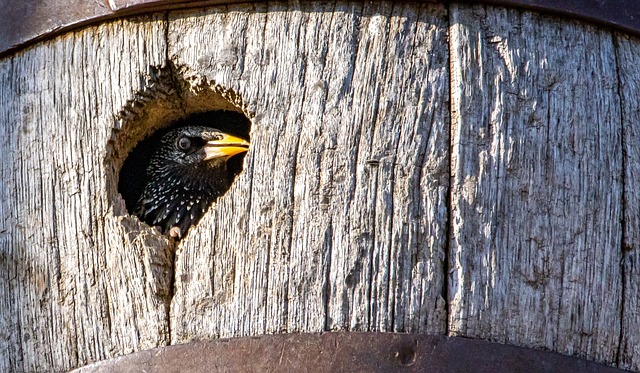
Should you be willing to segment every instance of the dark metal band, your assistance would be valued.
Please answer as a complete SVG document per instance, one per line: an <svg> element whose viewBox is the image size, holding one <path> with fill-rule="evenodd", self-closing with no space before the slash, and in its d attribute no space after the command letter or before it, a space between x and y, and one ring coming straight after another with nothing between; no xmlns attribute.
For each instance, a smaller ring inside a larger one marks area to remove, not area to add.
<svg viewBox="0 0 640 373"><path fill-rule="evenodd" d="M0 57L43 39L83 26L103 20L157 11L245 2L258 2L254 0L80 0L30 0L26 1L0 0L0 13L2 17L0 24ZM465 3L486 3L555 13L594 22L640 35L640 1L632 0L498 0L468 1L461 0ZM452 2L449 0L442 0L441 2Z"/></svg>
<svg viewBox="0 0 640 373"><path fill-rule="evenodd" d="M409 372L521 372L606 373L623 372L618 369L576 358L548 352L488 342L480 340L436 335L362 332L315 334L282 334L198 342L158 348L100 362L77 369L71 373L98 373L117 372L126 373L151 372L158 373L181 372L201 373L218 372Z"/></svg>

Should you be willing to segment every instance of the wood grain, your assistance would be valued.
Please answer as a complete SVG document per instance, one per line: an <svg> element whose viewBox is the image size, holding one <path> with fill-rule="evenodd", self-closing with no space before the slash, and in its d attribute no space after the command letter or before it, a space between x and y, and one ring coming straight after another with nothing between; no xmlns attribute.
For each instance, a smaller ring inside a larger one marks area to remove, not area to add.
<svg viewBox="0 0 640 373"><path fill-rule="evenodd" d="M167 53L163 37L164 21L153 17L145 17L131 21L118 21L69 34L26 50L0 62L0 140L0 180L0 372L64 371L94 361L166 344L168 340L167 299L168 288L166 238L137 233L142 224L115 211L106 190L116 184L113 172L105 168L108 141L112 135L117 113L142 85L149 65L161 64Z"/></svg>
<svg viewBox="0 0 640 373"><path fill-rule="evenodd" d="M619 367L640 372L640 194L640 181L638 177L640 173L640 120L640 104L637 99L640 91L640 76L637 67L640 62L640 40L617 34L615 38L617 59L620 83L620 93L622 116L623 139L624 189L624 211L623 271L624 291L623 296L622 331L620 343Z"/></svg>
<svg viewBox="0 0 640 373"><path fill-rule="evenodd" d="M638 137L639 41L577 22L496 7L385 2L320 2L248 4L197 9L107 23L61 36L0 60L0 372L62 371L138 350L201 339L276 333L345 330L452 334L555 351L640 371L639 197L636 176L640 171ZM238 106L221 100L222 92L204 95L207 86L226 87L252 118L251 148L243 172L232 187L178 245L175 259L168 240L127 214L116 189L118 168L132 141L190 111ZM155 88L167 99L154 111L141 105ZM158 73L166 81L157 88Z"/></svg>
<svg viewBox="0 0 640 373"><path fill-rule="evenodd" d="M255 115L252 131L252 148L245 162L245 173L181 244L176 257L176 291L171 310L172 344L198 339L299 331L358 330L444 332L443 265L446 236L448 173L448 54L444 6L329 2L294 5L275 4L211 9L198 13L171 13L169 19L169 53L174 62L237 92Z"/></svg>
<svg viewBox="0 0 640 373"><path fill-rule="evenodd" d="M449 331L453 334L551 350L615 364L619 340L622 293L621 253L622 225L622 129L614 45L611 34L583 24L502 8L451 6L452 140L452 225L449 262L451 269Z"/></svg>

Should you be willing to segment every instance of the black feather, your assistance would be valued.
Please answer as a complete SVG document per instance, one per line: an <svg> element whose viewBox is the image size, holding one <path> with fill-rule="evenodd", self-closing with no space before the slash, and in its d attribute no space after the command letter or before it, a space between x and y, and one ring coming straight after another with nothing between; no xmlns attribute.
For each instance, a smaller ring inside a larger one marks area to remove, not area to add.
<svg viewBox="0 0 640 373"><path fill-rule="evenodd" d="M206 142L201 138L201 133L217 131L211 127L192 125L203 123L190 117L188 121L183 121L146 139L131 153L121 171L119 189L126 201L128 210L150 225L159 227L164 234L174 227L178 227L180 235L184 235L190 226L197 223L214 201L228 190L235 177L241 169L244 154L239 154L230 158L215 159L204 161L199 148ZM186 152L177 148L176 139L185 135L192 139L192 149ZM226 129L226 132L249 140L246 132Z"/></svg>

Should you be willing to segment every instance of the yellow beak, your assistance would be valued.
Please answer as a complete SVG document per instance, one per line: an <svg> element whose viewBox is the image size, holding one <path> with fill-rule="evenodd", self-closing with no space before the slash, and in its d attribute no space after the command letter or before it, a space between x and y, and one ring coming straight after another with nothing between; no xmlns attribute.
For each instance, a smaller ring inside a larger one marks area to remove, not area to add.
<svg viewBox="0 0 640 373"><path fill-rule="evenodd" d="M212 140L207 142L204 147L205 156L204 160L208 160L220 157L227 157L244 152L247 152L250 144L246 140L233 136L227 134L223 134L223 138L219 140Z"/></svg>

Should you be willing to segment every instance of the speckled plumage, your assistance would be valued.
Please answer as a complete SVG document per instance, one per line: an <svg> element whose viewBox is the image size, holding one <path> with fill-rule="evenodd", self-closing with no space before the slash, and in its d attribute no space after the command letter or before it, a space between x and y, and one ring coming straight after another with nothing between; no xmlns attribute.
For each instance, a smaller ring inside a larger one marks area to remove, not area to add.
<svg viewBox="0 0 640 373"><path fill-rule="evenodd" d="M227 172L227 156L219 156L206 160L204 148L206 141L222 139L225 134L213 128L197 126L177 128L165 134L153 154L146 172L147 182L134 208L134 214L151 226L159 226L163 233L169 232L177 236L184 235L190 226L197 223L211 204L230 187L234 177ZM188 149L180 149L181 141L190 145ZM176 227L180 230L174 234Z"/></svg>

